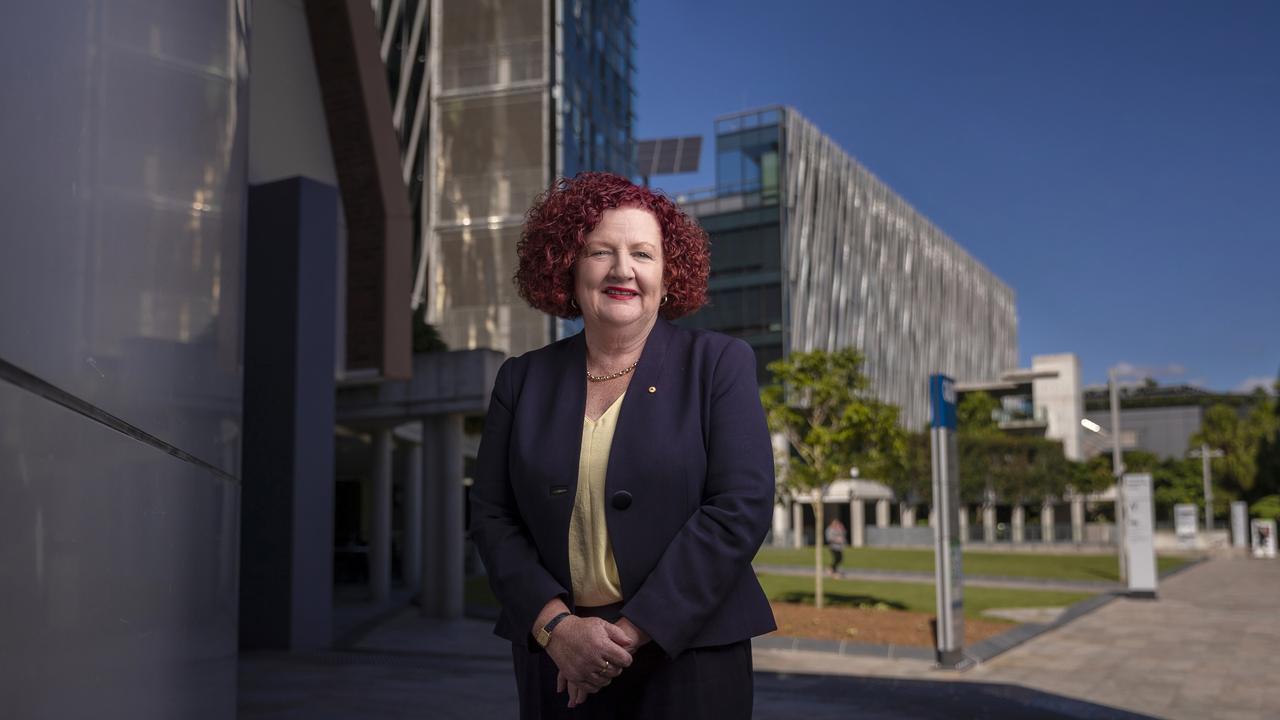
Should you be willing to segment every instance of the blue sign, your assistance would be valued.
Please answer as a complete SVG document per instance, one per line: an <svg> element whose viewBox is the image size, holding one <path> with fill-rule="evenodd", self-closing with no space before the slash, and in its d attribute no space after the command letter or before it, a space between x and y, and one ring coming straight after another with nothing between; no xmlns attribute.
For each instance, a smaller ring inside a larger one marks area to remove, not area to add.
<svg viewBox="0 0 1280 720"><path fill-rule="evenodd" d="M931 427L938 428L947 428L953 430L957 428L955 382L950 377L940 374L930 375Z"/></svg>

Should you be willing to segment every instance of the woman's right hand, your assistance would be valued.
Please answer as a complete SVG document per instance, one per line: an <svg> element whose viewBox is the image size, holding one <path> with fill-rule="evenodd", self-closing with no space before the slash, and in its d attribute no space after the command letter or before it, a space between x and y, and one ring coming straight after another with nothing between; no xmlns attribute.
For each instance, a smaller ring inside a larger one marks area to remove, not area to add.
<svg viewBox="0 0 1280 720"><path fill-rule="evenodd" d="M599 618L584 618L571 615L560 622L552 633L546 650L566 680L590 686L594 691L606 686L626 668L630 666L633 658L624 645L630 640L621 629Z"/></svg>

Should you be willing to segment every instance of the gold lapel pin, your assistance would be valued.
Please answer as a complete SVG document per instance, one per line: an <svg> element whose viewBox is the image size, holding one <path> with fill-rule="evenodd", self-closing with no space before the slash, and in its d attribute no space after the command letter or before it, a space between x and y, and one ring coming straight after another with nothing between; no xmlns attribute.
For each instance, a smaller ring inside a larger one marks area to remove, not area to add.
<svg viewBox="0 0 1280 720"><path fill-rule="evenodd" d="M648 388L648 392L652 394L652 393L656 393L656 388L655 386L651 386Z"/></svg>

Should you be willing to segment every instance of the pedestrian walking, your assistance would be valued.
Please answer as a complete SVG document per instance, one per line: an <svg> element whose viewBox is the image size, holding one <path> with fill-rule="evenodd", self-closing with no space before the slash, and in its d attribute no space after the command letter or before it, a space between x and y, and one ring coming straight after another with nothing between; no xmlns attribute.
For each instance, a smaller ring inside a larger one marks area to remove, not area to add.
<svg viewBox="0 0 1280 720"><path fill-rule="evenodd" d="M839 575L839 567L843 558L843 551L846 544L846 529L840 519L834 518L825 530L825 540L832 555L832 561L830 573L834 578Z"/></svg>

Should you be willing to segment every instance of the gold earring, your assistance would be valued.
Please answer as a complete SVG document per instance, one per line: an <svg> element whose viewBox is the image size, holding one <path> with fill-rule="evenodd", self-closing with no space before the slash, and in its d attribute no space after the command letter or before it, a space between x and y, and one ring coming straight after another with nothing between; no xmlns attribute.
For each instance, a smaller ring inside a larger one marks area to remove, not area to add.
<svg viewBox="0 0 1280 720"><path fill-rule="evenodd" d="M660 306L665 306L667 303L669 298L669 294L664 294L660 302Z"/></svg>

